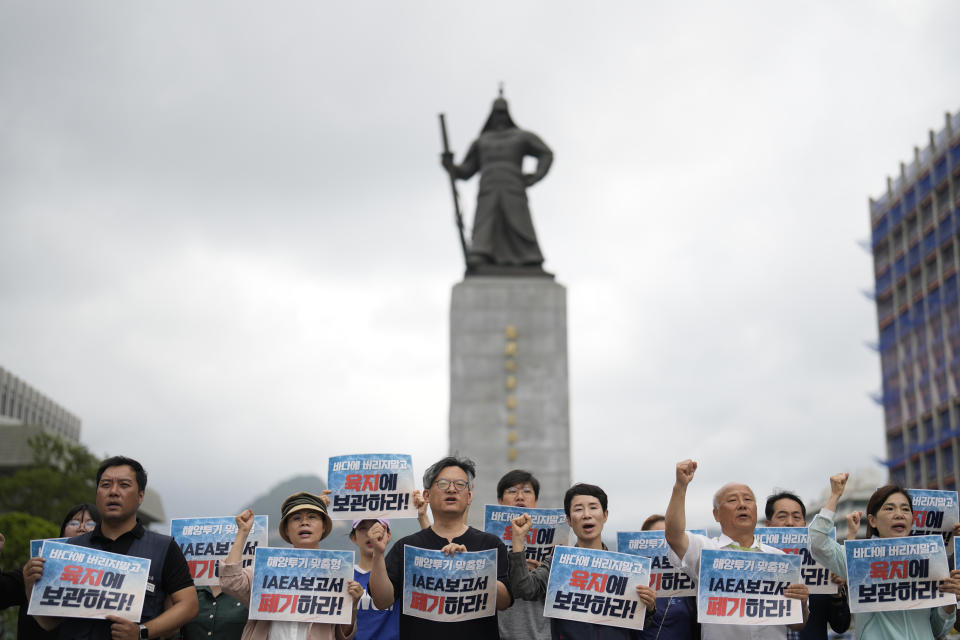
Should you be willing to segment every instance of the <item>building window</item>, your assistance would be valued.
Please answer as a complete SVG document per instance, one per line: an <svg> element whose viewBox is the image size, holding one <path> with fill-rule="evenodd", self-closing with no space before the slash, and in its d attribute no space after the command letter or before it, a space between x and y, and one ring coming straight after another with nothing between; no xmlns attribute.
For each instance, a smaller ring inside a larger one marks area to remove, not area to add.
<svg viewBox="0 0 960 640"><path fill-rule="evenodd" d="M927 478L927 482L932 483L936 482L938 478L936 456L935 450L926 455Z"/></svg>

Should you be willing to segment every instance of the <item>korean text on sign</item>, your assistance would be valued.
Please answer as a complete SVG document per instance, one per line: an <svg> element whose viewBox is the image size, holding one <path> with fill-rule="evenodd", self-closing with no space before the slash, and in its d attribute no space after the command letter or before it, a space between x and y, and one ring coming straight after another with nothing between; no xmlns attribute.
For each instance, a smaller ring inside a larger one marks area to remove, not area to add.
<svg viewBox="0 0 960 640"><path fill-rule="evenodd" d="M525 538L525 558L540 561L550 554L556 545L567 545L569 535L569 526L563 509L539 509L499 505L485 505L484 531L499 537L510 550L512 543L512 519L524 514L530 515L532 524Z"/></svg>
<svg viewBox="0 0 960 640"><path fill-rule="evenodd" d="M928 608L951 605L956 602L955 595L939 592L939 582L950 575L943 540L940 534L914 537L894 538L876 538L848 541L844 545L848 577L850 609L853 613Z"/></svg>
<svg viewBox="0 0 960 640"><path fill-rule="evenodd" d="M946 539L953 530L954 525L958 523L958 493L954 491L915 489L909 489L913 512L913 522L910 536L940 534Z"/></svg>
<svg viewBox="0 0 960 640"><path fill-rule="evenodd" d="M332 500L327 512L333 520L346 520L380 518L417 518L417 511L413 504L412 496L415 486L411 456L400 454L353 454L329 458L328 487L332 492Z"/></svg>
<svg viewBox="0 0 960 640"><path fill-rule="evenodd" d="M577 547L557 546L554 551L545 600L544 616L633 629L642 629L645 615L645 608L636 591L636 586L649 584L651 559L647 557Z"/></svg>
<svg viewBox="0 0 960 640"><path fill-rule="evenodd" d="M46 540L39 555L45 560L42 577L33 587L28 611L29 615L84 618L102 618L113 615L135 621L140 619L146 590L150 564L150 560Z"/></svg>
<svg viewBox="0 0 960 640"><path fill-rule="evenodd" d="M258 547L255 554L249 611L249 619L301 622L319 622L333 624L349 624L352 617L352 600L348 593L348 582L353 579L354 552L350 551Z"/></svg>
<svg viewBox="0 0 960 640"><path fill-rule="evenodd" d="M617 552L647 557L651 559L650 587L656 591L658 597L682 596L696 596L696 588L694 580L685 572L678 567L674 567L669 559L669 548L665 539L664 531L643 531L639 532L617 532ZM690 532L706 535L705 530L693 530Z"/></svg>
<svg viewBox="0 0 960 640"><path fill-rule="evenodd" d="M214 517L173 519L171 523L171 534L180 548L188 564L194 583L198 586L213 586L219 584L219 564L228 554L237 533L237 527L234 516ZM254 522L242 553L242 567L253 565L254 554L257 548L268 544L268 515L254 516Z"/></svg>
<svg viewBox="0 0 960 640"><path fill-rule="evenodd" d="M66 542L70 538L63 537L59 538L37 539L30 541L30 557L36 557L40 556L41 550L43 543L48 541L57 542Z"/></svg>
<svg viewBox="0 0 960 640"><path fill-rule="evenodd" d="M439 551L404 546L404 567L403 614L440 622L454 622L491 616L495 614L497 582L497 549L491 549L482 551L458 553L451 557Z"/></svg>
<svg viewBox="0 0 960 640"><path fill-rule="evenodd" d="M784 592L789 585L800 581L801 558L796 555L743 551L704 549L701 553L700 571L698 581L698 621L702 623L749 625L785 625L803 622L801 600L785 597Z"/></svg>
<svg viewBox="0 0 960 640"><path fill-rule="evenodd" d="M832 581L829 570L815 561L808 549L809 533L807 527L757 527L754 534L757 541L779 549L785 553L799 556L801 560L801 580L808 588L811 594L837 594L840 586ZM836 529L830 531L830 539L836 540Z"/></svg>

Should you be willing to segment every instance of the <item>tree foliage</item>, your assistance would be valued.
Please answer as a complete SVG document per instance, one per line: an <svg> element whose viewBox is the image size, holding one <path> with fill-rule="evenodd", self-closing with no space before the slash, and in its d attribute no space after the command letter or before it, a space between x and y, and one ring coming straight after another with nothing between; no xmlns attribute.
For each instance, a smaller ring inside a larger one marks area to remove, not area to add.
<svg viewBox="0 0 960 640"><path fill-rule="evenodd" d="M100 461L84 446L68 442L51 434L41 433L29 440L33 453L33 464L0 479L0 513L16 511L32 515L53 523L60 523L69 508L80 503L91 503L95 501L96 489L95 477Z"/></svg>
<svg viewBox="0 0 960 640"><path fill-rule="evenodd" d="M14 511L0 515L0 532L5 536L5 541L0 558L0 570L6 571L22 567L29 558L30 540L59 537L59 525L44 519L26 513Z"/></svg>

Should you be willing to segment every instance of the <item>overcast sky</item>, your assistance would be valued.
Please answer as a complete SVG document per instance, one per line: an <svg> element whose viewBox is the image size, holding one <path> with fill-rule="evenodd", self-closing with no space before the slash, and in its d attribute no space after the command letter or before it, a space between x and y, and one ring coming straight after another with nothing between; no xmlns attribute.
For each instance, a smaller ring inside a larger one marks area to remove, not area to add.
<svg viewBox="0 0 960 640"><path fill-rule="evenodd" d="M690 456L701 463L689 497L689 525L710 524L710 494L725 481L747 481L762 497L777 485L814 499L834 472L872 467L884 454L882 411L867 396L879 387L879 357L863 344L876 339L875 309L860 291L872 287L872 259L857 243L869 233L868 201L960 103L960 3L945 1L592 3L42 2L0 1L0 364L83 419L82 441L98 454L128 454L143 461L170 517L225 514L297 472L326 473L327 456L355 452L409 452L419 473L447 451L449 291L463 273L448 184L439 162L438 112L444 111L458 160L479 131L502 80L515 122L539 134L556 152L553 170L528 194L547 267L568 290L573 480L601 484L610 494L611 527L628 530L666 506L677 461ZM461 187L470 222L476 186Z"/></svg>

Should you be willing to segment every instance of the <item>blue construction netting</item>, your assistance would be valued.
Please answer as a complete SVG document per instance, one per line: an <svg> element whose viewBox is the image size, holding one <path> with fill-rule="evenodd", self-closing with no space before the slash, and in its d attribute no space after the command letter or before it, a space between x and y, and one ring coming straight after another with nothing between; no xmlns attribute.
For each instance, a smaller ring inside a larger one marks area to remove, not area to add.
<svg viewBox="0 0 960 640"><path fill-rule="evenodd" d="M907 266L908 270L912 270L920 261L921 255L921 249L919 243L911 248L908 252L907 257Z"/></svg>
<svg viewBox="0 0 960 640"><path fill-rule="evenodd" d="M879 347L882 352L896 345L896 326L892 323L882 330L880 334Z"/></svg>
<svg viewBox="0 0 960 640"><path fill-rule="evenodd" d="M904 196L904 203L905 209L909 212L915 206L916 202L916 193L914 189L910 189Z"/></svg>
<svg viewBox="0 0 960 640"><path fill-rule="evenodd" d="M906 265L906 255L904 254L897 259L894 264L894 277L898 279L902 276L905 275L907 270Z"/></svg>
<svg viewBox="0 0 960 640"><path fill-rule="evenodd" d="M895 225L903 219L904 215L904 210L902 202L898 202L895 206L890 209L889 213L892 224Z"/></svg>
<svg viewBox="0 0 960 640"><path fill-rule="evenodd" d="M928 173L920 179L917 186L918 192L918 199L922 202L927 195L932 191L933 183L932 177L930 173Z"/></svg>
<svg viewBox="0 0 960 640"><path fill-rule="evenodd" d="M954 238L954 229L955 225L953 216L948 216L940 222L937 232L938 234L940 245Z"/></svg>
<svg viewBox="0 0 960 640"><path fill-rule="evenodd" d="M871 237L872 239L872 246L876 247L889 231L889 217L884 216L878 225L873 229Z"/></svg>
<svg viewBox="0 0 960 640"><path fill-rule="evenodd" d="M943 181L947 179L948 175L947 159L944 157L935 165L933 174L934 176L934 181L938 184Z"/></svg>
<svg viewBox="0 0 960 640"><path fill-rule="evenodd" d="M877 278L876 283L876 295L879 297L883 295L893 284L893 275L892 271L888 269L884 274Z"/></svg>

